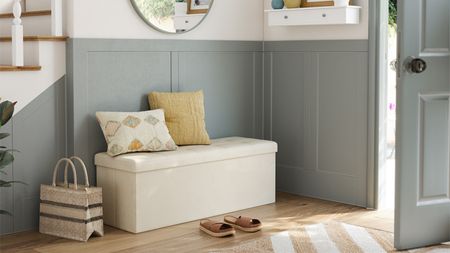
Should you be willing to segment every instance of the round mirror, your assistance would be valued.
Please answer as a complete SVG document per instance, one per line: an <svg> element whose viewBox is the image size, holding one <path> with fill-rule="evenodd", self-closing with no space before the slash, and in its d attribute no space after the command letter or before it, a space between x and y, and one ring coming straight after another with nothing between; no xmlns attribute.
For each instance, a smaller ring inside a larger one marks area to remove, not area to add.
<svg viewBox="0 0 450 253"><path fill-rule="evenodd" d="M213 0L131 0L132 5L143 20L152 27L159 31L175 34L182 33L192 30L200 24L207 15L213 3Z"/></svg>

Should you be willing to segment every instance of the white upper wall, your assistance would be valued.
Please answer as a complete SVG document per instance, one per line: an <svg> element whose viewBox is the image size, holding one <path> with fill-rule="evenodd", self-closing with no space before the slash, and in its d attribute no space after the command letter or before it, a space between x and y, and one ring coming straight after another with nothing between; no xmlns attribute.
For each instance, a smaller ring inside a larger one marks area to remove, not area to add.
<svg viewBox="0 0 450 253"><path fill-rule="evenodd" d="M369 0L353 0L353 4L362 6L361 24L357 25L311 26L283 27L269 27L263 10L271 8L270 4L271 0L215 0L210 14L201 25L191 32L180 35L174 35L164 34L156 31L144 23L134 10L129 0L64 0L66 7L65 17L66 21L66 34L74 38L117 38L160 39L189 39L212 40L313 40L368 39L368 10ZM11 12L12 0L0 0L0 13ZM50 0L33 0L28 4L31 9L43 9L33 6L37 4L49 5Z"/></svg>
<svg viewBox="0 0 450 253"><path fill-rule="evenodd" d="M138 15L133 8L129 0L67 0L67 32L70 37L75 38L118 38L141 39L176 39L209 40L262 40L264 27L263 0L215 0L209 15L202 24L192 31L185 34L177 35L166 34L158 32L147 25Z"/></svg>
<svg viewBox="0 0 450 253"><path fill-rule="evenodd" d="M51 5L51 0L31 0L27 2L27 11L45 10L49 10ZM0 0L0 13L8 13L12 12L12 8L14 0ZM23 0L22 1L21 3L23 7L24 2Z"/></svg>
<svg viewBox="0 0 450 253"><path fill-rule="evenodd" d="M267 16L265 16L264 25L264 40L268 41L289 40L360 40L360 39L364 40L368 39L369 13L369 0L353 0L352 5L362 6L361 21L360 25L337 25L315 26L300 26L278 27L269 27L267 24ZM265 9L271 9L271 0L264 0L265 4Z"/></svg>
<svg viewBox="0 0 450 253"><path fill-rule="evenodd" d="M0 13L8 13L12 12L12 10L13 0L0 0Z"/></svg>

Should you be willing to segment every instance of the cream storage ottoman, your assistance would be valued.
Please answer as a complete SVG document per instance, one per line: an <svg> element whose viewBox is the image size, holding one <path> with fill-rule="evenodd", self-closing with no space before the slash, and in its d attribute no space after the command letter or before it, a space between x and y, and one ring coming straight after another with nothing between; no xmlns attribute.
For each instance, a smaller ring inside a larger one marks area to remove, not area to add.
<svg viewBox="0 0 450 253"><path fill-rule="evenodd" d="M103 188L103 197L104 223L130 232L137 233L208 217L249 208L267 204L275 202L275 155L277 151L277 144L269 141L236 137L212 140L212 145L204 146L189 146L179 147L177 151L127 154L113 158L104 153L96 154L95 163L97 167L97 185Z"/></svg>

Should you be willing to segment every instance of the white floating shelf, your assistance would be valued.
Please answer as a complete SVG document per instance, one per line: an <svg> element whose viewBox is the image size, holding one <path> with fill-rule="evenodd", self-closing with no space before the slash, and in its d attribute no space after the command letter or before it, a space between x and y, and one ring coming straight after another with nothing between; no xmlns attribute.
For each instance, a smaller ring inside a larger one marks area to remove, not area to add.
<svg viewBox="0 0 450 253"><path fill-rule="evenodd" d="M270 10L265 11L268 15L268 22L269 26L290 26L313 25L330 25L353 24L360 24L360 14L361 6L356 6L336 7L332 6L330 7L321 7L299 8L290 9Z"/></svg>

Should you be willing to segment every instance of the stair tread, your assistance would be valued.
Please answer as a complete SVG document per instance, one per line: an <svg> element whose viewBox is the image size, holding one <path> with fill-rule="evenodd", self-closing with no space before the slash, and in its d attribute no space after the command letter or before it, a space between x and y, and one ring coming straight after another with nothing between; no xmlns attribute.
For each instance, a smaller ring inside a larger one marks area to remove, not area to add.
<svg viewBox="0 0 450 253"><path fill-rule="evenodd" d="M24 41L66 41L68 38L68 36L24 36ZM0 37L0 42L7 42L12 40L12 37L5 36L7 37Z"/></svg>
<svg viewBox="0 0 450 253"><path fill-rule="evenodd" d="M4 65L0 65L0 71L40 71L42 67L40 66L25 66L21 67L17 66Z"/></svg>
<svg viewBox="0 0 450 253"><path fill-rule="evenodd" d="M51 15L51 10L41 10L37 11L30 11L22 12L21 17L41 16L43 16ZM0 15L0 19L10 18L14 18L13 13L1 13Z"/></svg>

